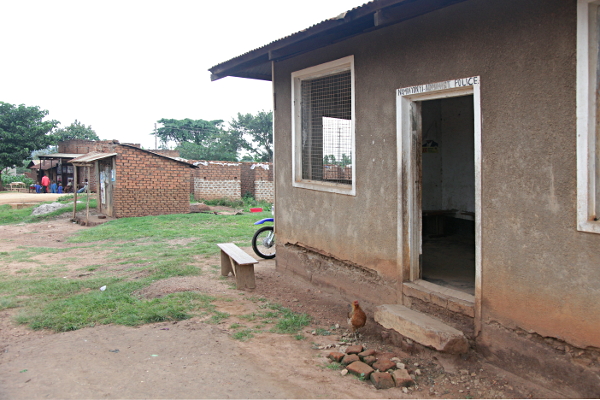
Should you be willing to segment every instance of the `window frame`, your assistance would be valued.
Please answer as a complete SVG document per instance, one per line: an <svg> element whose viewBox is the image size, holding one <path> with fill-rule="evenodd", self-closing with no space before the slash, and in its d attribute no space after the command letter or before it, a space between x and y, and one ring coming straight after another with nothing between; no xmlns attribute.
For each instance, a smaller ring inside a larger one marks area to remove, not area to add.
<svg viewBox="0 0 600 400"><path fill-rule="evenodd" d="M292 142L292 186L307 189L356 196L356 175L355 122L355 88L354 55L346 57L314 66L297 71L291 73ZM302 95L301 84L303 80L313 79L341 72L350 70L351 88L351 138L352 180L351 184L331 182L318 180L302 179L302 126L301 122L302 110L302 104L301 99Z"/></svg>
<svg viewBox="0 0 600 400"><path fill-rule="evenodd" d="M577 0L577 60L576 109L577 131L577 230L590 233L600 233L600 225L599 216L597 211L600 207L600 189L597 185L600 173L600 165L596 165L599 155L597 151L600 134L597 123L600 117L596 111L600 98L596 98L597 75L600 71L598 61L599 42L597 33L600 26L596 16L600 5L600 0Z"/></svg>

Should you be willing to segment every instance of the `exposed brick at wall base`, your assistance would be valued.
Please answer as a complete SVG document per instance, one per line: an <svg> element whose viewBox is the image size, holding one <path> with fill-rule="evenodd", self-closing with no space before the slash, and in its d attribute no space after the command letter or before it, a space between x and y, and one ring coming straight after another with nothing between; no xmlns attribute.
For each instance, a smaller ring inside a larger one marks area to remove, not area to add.
<svg viewBox="0 0 600 400"><path fill-rule="evenodd" d="M477 348L490 362L525 379L538 383L547 388L556 391L566 398L600 398L600 368L597 361L600 356L600 349L579 349L569 345L557 339L543 337L523 331L508 329L496 323L487 323L482 326L482 331L477 340Z"/></svg>
<svg viewBox="0 0 600 400"><path fill-rule="evenodd" d="M334 289L345 295L347 301L364 300L374 305L385 304L396 304L402 302L397 293L402 293L395 287L400 283L385 279L372 270L325 255L316 252L301 246L289 244L277 245L277 258L276 268L279 272L297 275L317 286Z"/></svg>
<svg viewBox="0 0 600 400"><path fill-rule="evenodd" d="M221 180L223 181L215 180L207 180L195 177L194 180L194 198L199 199L204 199L208 200L225 198L233 200L241 198L241 184L239 180Z"/></svg>

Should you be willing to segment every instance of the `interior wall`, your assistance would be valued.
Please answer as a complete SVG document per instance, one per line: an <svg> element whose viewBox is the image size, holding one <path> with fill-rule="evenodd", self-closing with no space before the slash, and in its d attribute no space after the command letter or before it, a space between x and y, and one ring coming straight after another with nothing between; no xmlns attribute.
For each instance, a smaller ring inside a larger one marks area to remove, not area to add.
<svg viewBox="0 0 600 400"><path fill-rule="evenodd" d="M430 146L424 148L422 159L423 210L449 210L453 209L471 212L475 212L475 188L473 100L472 95L422 102L423 136L423 143Z"/></svg>

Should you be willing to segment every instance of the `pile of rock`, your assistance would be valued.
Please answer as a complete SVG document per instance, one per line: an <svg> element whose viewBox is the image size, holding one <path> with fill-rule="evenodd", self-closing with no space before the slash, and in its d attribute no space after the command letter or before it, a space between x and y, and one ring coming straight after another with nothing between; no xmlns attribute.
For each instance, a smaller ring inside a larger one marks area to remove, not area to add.
<svg viewBox="0 0 600 400"><path fill-rule="evenodd" d="M394 387L402 387L406 393L408 387L415 385L414 377L410 375L404 364L396 357L389 357L389 354L382 354L378 355L374 349L365 350L362 345L353 345L346 348L345 353L335 351L330 353L328 358L347 367L342 372L342 376L350 373L357 376L361 379L368 380L378 389L386 389ZM420 371L415 369L414 373L418 375Z"/></svg>

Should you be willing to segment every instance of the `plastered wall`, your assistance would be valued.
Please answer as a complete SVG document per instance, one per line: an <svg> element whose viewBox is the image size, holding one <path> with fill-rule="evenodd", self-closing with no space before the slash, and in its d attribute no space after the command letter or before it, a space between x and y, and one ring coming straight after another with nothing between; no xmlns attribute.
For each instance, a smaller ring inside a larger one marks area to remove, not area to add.
<svg viewBox="0 0 600 400"><path fill-rule="evenodd" d="M578 346L600 346L600 272L600 236L576 231L575 62L576 2L560 0L534 1L498 0L471 0L275 64L275 143L276 149L277 230L279 245L290 244L313 248L377 273L392 288L400 278L396 249L404 243L398 237L397 203L399 192L397 167L395 89L472 76L481 76L482 144L482 304L483 330L496 323L511 329L522 329ZM292 187L291 149L291 92L290 73L350 55L355 58L356 126L356 196L350 196ZM367 300L386 301L377 294L362 293Z"/></svg>

